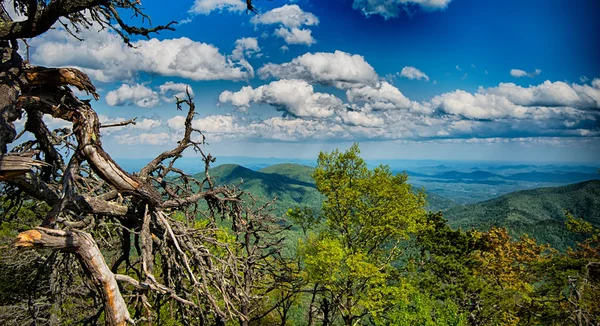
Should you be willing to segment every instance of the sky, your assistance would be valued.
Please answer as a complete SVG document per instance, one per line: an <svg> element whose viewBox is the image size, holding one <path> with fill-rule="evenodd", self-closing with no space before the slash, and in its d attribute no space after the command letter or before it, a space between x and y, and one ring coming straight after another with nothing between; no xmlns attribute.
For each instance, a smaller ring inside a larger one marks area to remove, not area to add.
<svg viewBox="0 0 600 326"><path fill-rule="evenodd" d="M248 13L243 0L190 0L174 1L142 0L142 4L154 25L177 21L176 31L162 31L148 39L135 37L134 48L127 47L113 30L82 30L80 42L59 26L30 41L30 61L43 66L75 66L88 74L98 89L102 99L91 102L104 124L138 117L136 126L102 129L102 142L114 158L150 158L171 147L182 137L185 112L176 110L175 96L182 96L187 86L192 91L198 112L193 125L207 136L206 151L216 155L312 159L322 150L343 149L358 141L364 157L372 159L417 159L538 162L600 163L600 2L596 0L565 1L561 0L296 0L255 0L259 14ZM61 126L63 122L48 118L50 126ZM132 18L129 23L143 24L140 19Z"/></svg>

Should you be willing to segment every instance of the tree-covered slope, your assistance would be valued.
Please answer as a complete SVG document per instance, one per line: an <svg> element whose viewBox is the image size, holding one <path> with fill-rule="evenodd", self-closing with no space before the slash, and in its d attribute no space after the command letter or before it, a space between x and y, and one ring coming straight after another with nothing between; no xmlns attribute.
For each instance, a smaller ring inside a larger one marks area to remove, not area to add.
<svg viewBox="0 0 600 326"><path fill-rule="evenodd" d="M274 206L275 210L274 213L280 215L284 214L289 208L300 206L304 206L319 207L322 201L322 197L316 189L313 182L309 182L311 167L309 172L306 171L304 166L293 164L284 164L281 169L276 168L280 165L267 168L271 173L267 173L260 171L254 171L239 165L231 164L224 164L211 169L209 173L218 185L238 185L244 190L258 200L258 204L262 204L276 197L277 199ZM282 174L276 173L278 170ZM306 177L302 176L306 173Z"/></svg>
<svg viewBox="0 0 600 326"><path fill-rule="evenodd" d="M473 227L477 229L486 230L493 226L503 226L508 228L513 235L518 235L526 233L536 238L539 242L548 243L559 249L563 249L574 244L576 237L565 228L566 219L563 211L567 210L577 217L583 218L596 226L600 226L600 181L594 180L559 187L541 188L515 192L490 200L475 204L451 208L445 214L451 226L466 229Z"/></svg>
<svg viewBox="0 0 600 326"><path fill-rule="evenodd" d="M270 199L277 197L275 205L275 213L283 214L290 208L300 206L308 206L316 209L320 208L323 198L316 189L312 174L315 168L299 164L285 163L270 166L257 171L235 164L223 164L211 169L209 173L218 184L238 185L263 203ZM454 201L432 193L427 193L428 209L434 211L445 210L456 205Z"/></svg>

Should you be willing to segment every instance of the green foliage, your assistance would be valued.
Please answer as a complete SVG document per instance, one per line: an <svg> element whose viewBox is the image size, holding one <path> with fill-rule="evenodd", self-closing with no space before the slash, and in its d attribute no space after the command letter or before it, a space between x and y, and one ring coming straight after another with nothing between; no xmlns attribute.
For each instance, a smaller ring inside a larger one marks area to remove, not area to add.
<svg viewBox="0 0 600 326"><path fill-rule="evenodd" d="M318 235L311 235L300 247L300 254L305 266L307 280L318 287L322 287L323 302L331 303L333 310L339 312L339 316L345 325L353 325L369 318L379 318L399 301L406 300L408 291L407 283L398 278L398 274L392 265L403 253L401 244L413 234L425 227L424 193L412 193L411 187L406 182L407 177L403 174L393 175L389 167L381 166L369 171L364 161L359 156L359 147L355 144L346 152L321 153L313 175L317 188L325 197L321 210L326 226Z"/></svg>
<svg viewBox="0 0 600 326"><path fill-rule="evenodd" d="M239 184L241 189L252 195L257 200L257 204L261 205L271 201L274 198L278 198L273 206L274 210L273 213L279 216L284 216L289 209L295 207L308 207L315 208L319 207L323 199L315 187L314 181L310 176L312 168L294 164L283 164L269 167L259 171L254 171L239 165L231 164L224 164L211 169L209 172L218 185L235 185ZM204 178L204 173L194 176L201 180Z"/></svg>
<svg viewBox="0 0 600 326"><path fill-rule="evenodd" d="M410 300L403 300L399 301L381 318L374 318L374 325L420 326L462 326L467 325L467 318L464 312L459 312L458 306L453 302L449 300L445 302L433 299L424 293L413 291L410 296Z"/></svg>
<svg viewBox="0 0 600 326"><path fill-rule="evenodd" d="M309 207L294 207L296 208L291 208L287 211L286 216L294 225L300 226L305 236L308 231L316 227L320 224L322 216Z"/></svg>
<svg viewBox="0 0 600 326"><path fill-rule="evenodd" d="M521 191L502 196L495 199L471 205L454 207L444 213L452 227L467 229L474 227L479 230L485 231L494 226L507 228L514 238L526 233L541 243L548 243L554 248L564 251L569 247L574 246L576 242L582 240L582 236L569 231L565 226L565 220L564 211L567 210L577 216L585 217L586 221L596 226L600 226L600 181L589 181L561 187L543 188Z"/></svg>

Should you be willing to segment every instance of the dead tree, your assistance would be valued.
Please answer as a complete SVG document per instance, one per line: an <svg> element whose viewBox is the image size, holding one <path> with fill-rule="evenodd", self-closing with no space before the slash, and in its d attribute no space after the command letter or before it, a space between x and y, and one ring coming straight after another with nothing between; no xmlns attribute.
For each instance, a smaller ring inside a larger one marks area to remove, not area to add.
<svg viewBox="0 0 600 326"><path fill-rule="evenodd" d="M224 241L215 222L217 218L227 218L236 230L244 221L242 214L245 210L240 191L234 187L215 186L208 172L214 157L203 152L204 136L191 125L196 111L191 96L177 100L177 109L188 109L182 138L173 149L160 154L136 174L125 172L102 147L99 118L88 101L81 101L71 92L73 87L99 98L94 86L87 76L78 69L35 67L18 55L17 39L36 37L59 22L75 37L80 29L93 27L112 28L129 44L131 35L148 36L152 33L171 28L174 22L151 28L131 26L122 21L119 13L126 11L147 20L137 0L59 0L47 1L13 0L14 10L28 16L25 21L13 21L4 8L8 1L0 1L0 147L0 166L7 166L7 161L19 158L25 165L14 173L6 172L0 181L23 196L45 202L51 207L39 227L20 233L15 243L17 247L50 249L74 254L102 302L104 319L107 325L123 325L155 318L161 306L167 302L183 324L205 324L215 320L248 319L239 309L240 303L252 301L244 289L244 262L236 252L237 244ZM175 167L175 163L187 148L198 152L205 164L206 174L204 180L196 180ZM44 114L72 123L72 128L50 131L44 121ZM14 121L25 116L25 130L33 139L19 143ZM209 223L198 228L196 224L200 215ZM249 10L254 11L251 1L247 1ZM135 258L131 256L132 247L137 254ZM71 155L64 156L65 148Z"/></svg>

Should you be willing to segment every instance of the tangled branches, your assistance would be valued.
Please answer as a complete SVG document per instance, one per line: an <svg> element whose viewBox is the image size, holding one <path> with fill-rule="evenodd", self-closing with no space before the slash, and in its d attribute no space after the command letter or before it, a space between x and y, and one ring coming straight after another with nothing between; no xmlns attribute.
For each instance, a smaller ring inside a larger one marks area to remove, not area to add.
<svg viewBox="0 0 600 326"><path fill-rule="evenodd" d="M175 147L158 155L137 173L130 173L121 168L104 149L101 140L101 129L136 123L135 119L116 125L102 125L90 102L79 100L72 91L71 86L99 98L94 86L87 76L77 69L36 67L21 59L15 39L36 37L58 22L76 37L79 29L94 27L111 28L130 46L130 35L145 35L171 29L174 22L151 28L130 26L119 17L127 11L146 20L139 1L125 0L76 0L36 1L14 0L14 11L27 16L24 21L13 21L5 9L7 2L0 2L0 164L1 196L11 204L2 206L3 220L20 213L23 207L37 207L40 202L48 208L31 210L38 226L20 233L14 243L17 248L34 248L41 254L27 260L45 267L36 269L35 275L42 275L44 299L36 305L34 300L28 300L28 310L14 308L14 318L28 318L34 323L58 318L56 312L65 302L56 298L62 294L78 292L84 300L78 302L80 315L68 317L91 325L103 318L109 326L136 322L176 320L184 324L222 324L225 320L237 319L242 325L276 308L255 304L287 279L283 274L290 270L277 264L284 227L269 213L269 204L259 207L236 186L219 186L210 176L210 166L216 159L204 152L205 136L191 125L197 110L190 94L176 101L177 109L188 109L182 137ZM176 162L188 148L198 153L205 166L204 174L199 180L176 167ZM71 123L73 128L50 130L44 120L45 114ZM58 275L87 276L79 282L68 282L62 287L55 286ZM18 134L14 123L19 117L25 121L23 130ZM104 307L98 311L83 310L89 304ZM247 1L248 10L255 11L251 1ZM69 257L76 257L80 264L73 264ZM27 313L38 309L47 313Z"/></svg>
<svg viewBox="0 0 600 326"><path fill-rule="evenodd" d="M87 102L78 100L67 86L57 84L51 70L38 73L33 87L18 98L17 106L27 114L26 128L35 138L13 148L12 154L34 150L37 160L46 162L40 170L11 178L6 182L31 197L45 202L51 207L40 227L20 234L16 243L19 247L47 248L76 253L105 304L105 319L116 326L127 321L157 318L152 307L161 307L168 301L177 306L179 318L187 324L195 320L226 320L232 318L249 321L248 303L256 300L255 291L251 291L255 262L275 258L281 239L270 227L275 224L264 211L269 205L256 208L244 204L241 191L235 187L215 186L208 169L215 158L203 152L204 136L192 126L196 106L188 92L186 99L177 99L178 108L186 105L188 109L183 136L174 149L161 153L136 174L128 174L103 150L100 138L100 125L97 115ZM198 180L174 166L184 151L191 148L199 153L205 165L204 180ZM72 122L73 131L50 132L40 114L46 114ZM86 76L71 68L74 81L67 83L86 85L79 80ZM231 233L217 226L219 218L231 222ZM65 165L61 149L70 149L71 154ZM277 240L265 242L259 238L264 232ZM135 306L135 315L130 317L126 305ZM116 282L121 284L129 296L123 297ZM94 93L94 88L86 86L84 90ZM111 252L109 257L104 257L103 251ZM45 84L41 78L49 78L50 82Z"/></svg>

